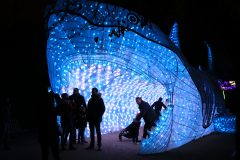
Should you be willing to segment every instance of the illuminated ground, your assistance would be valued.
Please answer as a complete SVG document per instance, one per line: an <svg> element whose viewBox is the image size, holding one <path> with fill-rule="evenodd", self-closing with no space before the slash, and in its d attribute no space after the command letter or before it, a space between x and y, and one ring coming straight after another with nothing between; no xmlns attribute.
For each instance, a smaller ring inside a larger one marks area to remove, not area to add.
<svg viewBox="0 0 240 160"><path fill-rule="evenodd" d="M109 134L103 136L103 147L101 152L97 151L88 151L84 149L88 145L76 145L77 149L73 151L66 150L66 151L60 153L61 160L77 160L81 159L92 160L98 159L109 160L149 160L149 159L153 160L157 159L166 160L207 160L211 159L226 160L232 160L236 159L232 156L235 150L235 134L224 134L214 133L206 136L195 141L193 141L181 147L171 151L163 153L144 156L138 154L138 149L139 145L131 143L131 140L125 139L121 142L118 139L118 132ZM23 136L19 136L12 140L11 141L12 147L12 151L6 151L0 150L0 160L40 160L40 148L35 135L31 134ZM51 158L48 160L52 160L52 156Z"/></svg>

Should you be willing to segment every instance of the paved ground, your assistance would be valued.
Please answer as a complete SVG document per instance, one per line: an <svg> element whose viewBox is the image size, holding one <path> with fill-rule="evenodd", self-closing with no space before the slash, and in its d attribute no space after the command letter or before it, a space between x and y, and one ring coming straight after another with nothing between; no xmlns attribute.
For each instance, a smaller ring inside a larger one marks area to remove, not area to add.
<svg viewBox="0 0 240 160"><path fill-rule="evenodd" d="M236 139L234 134L227 134L213 133L209 135L184 145L182 147L166 152L157 154L149 155L139 155L139 144L133 144L130 139L123 138L122 143L118 139L118 132L109 134L103 135L102 139L103 143L102 151L93 150L89 151L84 149L89 145L87 144L82 145L76 144L77 150L71 150L61 151L60 154L61 160L84 160L82 159L91 160L101 159L104 160L157 160L155 159L162 160L208 160L212 159L225 160L233 160L237 158L233 156L236 148ZM31 133L26 133L16 137L11 140L11 144L12 148L10 151L7 151L0 149L0 160L40 160L40 147L38 143L35 135ZM54 159L50 155L50 160Z"/></svg>

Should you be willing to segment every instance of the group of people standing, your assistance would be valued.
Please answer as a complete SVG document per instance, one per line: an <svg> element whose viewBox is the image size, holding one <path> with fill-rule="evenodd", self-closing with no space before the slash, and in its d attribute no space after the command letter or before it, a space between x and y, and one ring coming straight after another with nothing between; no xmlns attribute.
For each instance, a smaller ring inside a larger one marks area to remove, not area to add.
<svg viewBox="0 0 240 160"><path fill-rule="evenodd" d="M67 142L67 138L69 135L69 149L71 150L76 148L72 145L77 142L76 141L76 137L77 137L77 141L82 144L86 143L84 135L84 132L87 125L86 114L86 103L84 98L79 92L78 88L74 88L73 93L70 97L67 93L65 93L61 94L61 99L59 96L58 98L57 105L60 109L61 125L62 129L61 136L61 144L62 150L65 150L66 142ZM78 135L76 135L76 132L78 128Z"/></svg>
<svg viewBox="0 0 240 160"><path fill-rule="evenodd" d="M85 149L93 149L94 147L95 141L94 134L95 136L95 131L96 129L97 137L97 143L98 149L100 152L102 146L101 139L101 135L100 124L102 120L102 117L105 111L105 105L100 93L99 93L97 88L92 88L92 92L91 97L88 102L87 105L84 96L80 95L78 87L73 89L73 93L70 97L66 92L61 95L62 99L62 103L59 103L61 107L61 111L60 111L62 131L61 140L61 145L63 150L65 150L66 141L68 136L69 136L69 149L74 149L76 148L72 145L76 142L76 138L77 136L77 142L80 144L88 143L85 139L85 130L87 126L87 122L89 123L90 135L90 145ZM78 128L78 135L76 136L76 132Z"/></svg>
<svg viewBox="0 0 240 160"><path fill-rule="evenodd" d="M96 130L97 136L97 150L101 151L102 142L101 141L101 133L100 124L102 120L102 117L105 111L105 105L100 93L99 93L97 88L93 87L91 93L91 97L87 104L84 97L85 96L80 95L78 87L73 89L73 94L69 96L67 93L62 93L61 96L51 91L48 93L46 106L42 109L39 132L39 141L41 145L43 159L46 160L48 157L48 152L49 146L53 153L55 160L59 160L59 134L58 129L57 116L59 115L61 120L60 120L62 131L60 132L61 140L61 149L65 151L65 147L67 144L67 138L69 137L68 141L69 149L74 151L75 147L74 145L76 142L80 144L88 143L85 139L85 130L87 126L87 122L89 124L90 134L90 145L85 149L89 150L94 149L95 141L94 135ZM78 129L78 134L76 133Z"/></svg>
<svg viewBox="0 0 240 160"><path fill-rule="evenodd" d="M73 88L73 94L69 96L67 93L57 94L52 91L49 92L47 96L47 104L43 106L41 115L39 131L39 141L41 145L42 155L42 159L47 160L49 147L51 148L55 160L59 160L59 136L57 118L58 114L61 118L61 123L62 131L60 135L61 137L61 149L64 150L67 143L67 138L69 137L68 143L69 145L69 149L71 150L75 149L74 144L77 143L81 144L88 143L85 138L85 131L88 122L90 133L90 145L85 149L90 150L94 149L95 145L95 130L97 137L97 150L101 151L102 144L101 133L101 124L103 115L105 111L105 105L100 93L99 93L98 89L94 87L91 91L91 97L86 104L85 97L81 95L78 88ZM163 102L161 96L158 101L155 102L150 106L148 102L144 101L141 97L136 97L136 102L140 111L136 117L134 122L138 124L138 129L140 125L140 120L142 117L145 123L144 127L143 138L149 137L148 130L149 132L154 125L155 127L155 121L159 118L162 107L167 108ZM134 134L133 141L138 143L138 130ZM77 133L77 128L78 130L78 136Z"/></svg>

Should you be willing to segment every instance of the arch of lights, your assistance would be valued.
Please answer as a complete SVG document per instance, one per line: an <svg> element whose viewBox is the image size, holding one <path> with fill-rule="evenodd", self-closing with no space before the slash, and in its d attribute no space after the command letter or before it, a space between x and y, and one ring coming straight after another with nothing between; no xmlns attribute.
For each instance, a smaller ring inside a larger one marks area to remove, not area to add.
<svg viewBox="0 0 240 160"><path fill-rule="evenodd" d="M198 73L191 69L181 53L177 33L177 23L173 27L169 38L154 24L146 21L143 17L127 9L101 2L84 0L58 0L53 6L49 6L46 11L48 25L47 58L49 75L51 86L56 93L65 93L72 94L73 88L77 87L88 102L92 87L97 87L100 91L106 105L106 111L103 117L102 128L102 132L105 134L123 129L130 124L138 110L135 100L135 96L141 96L143 99L151 104L161 96L164 100L169 98L168 108L162 111L162 117L156 122L157 126L150 132L150 138L142 140L140 147L140 154L148 154L162 152L178 147L186 143L210 133L214 131L212 123L212 118L215 112L216 104L214 90L208 82L200 77ZM89 136L89 129L85 135Z"/></svg>

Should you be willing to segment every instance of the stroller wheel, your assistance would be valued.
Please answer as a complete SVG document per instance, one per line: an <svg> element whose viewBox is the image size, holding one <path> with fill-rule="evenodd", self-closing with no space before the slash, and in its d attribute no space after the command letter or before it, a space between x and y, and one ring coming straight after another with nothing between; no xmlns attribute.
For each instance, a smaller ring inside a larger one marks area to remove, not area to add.
<svg viewBox="0 0 240 160"><path fill-rule="evenodd" d="M123 135L119 134L119 140L122 141L122 136Z"/></svg>
<svg viewBox="0 0 240 160"><path fill-rule="evenodd" d="M122 137L125 130L124 129L119 133L118 137L120 141L122 141Z"/></svg>
<svg viewBox="0 0 240 160"><path fill-rule="evenodd" d="M119 134L119 140L122 141L122 138L124 131L123 129Z"/></svg>

